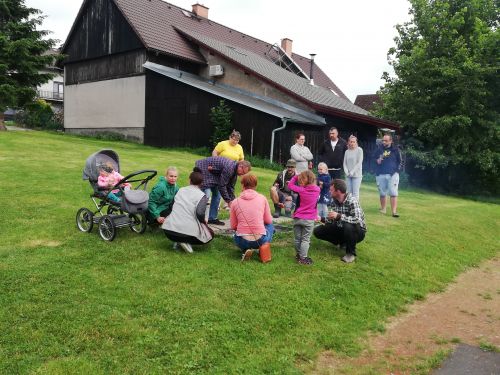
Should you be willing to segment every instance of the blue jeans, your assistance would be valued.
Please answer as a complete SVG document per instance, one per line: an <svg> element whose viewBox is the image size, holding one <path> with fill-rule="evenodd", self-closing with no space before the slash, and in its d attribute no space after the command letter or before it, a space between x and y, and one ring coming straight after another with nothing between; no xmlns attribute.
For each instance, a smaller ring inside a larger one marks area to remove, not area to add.
<svg viewBox="0 0 500 375"><path fill-rule="evenodd" d="M362 177L346 177L347 191L348 192L349 192L359 200L359 192L362 179Z"/></svg>
<svg viewBox="0 0 500 375"><path fill-rule="evenodd" d="M212 197L210 206L208 220L216 220L218 217L218 210L221 198L220 192L218 190L217 186L216 186L209 188L205 189L205 194L208 198Z"/></svg>
<svg viewBox="0 0 500 375"><path fill-rule="evenodd" d="M327 218L328 214L328 205L325 203L318 203L317 206L318 212L318 216L320 216L320 218Z"/></svg>
<svg viewBox="0 0 500 375"><path fill-rule="evenodd" d="M258 249L261 244L268 243L272 242L272 237L274 233L274 229L273 224L265 224L266 235L264 235L256 241L249 241L242 237L238 236L235 234L233 238L236 245L243 251L250 249Z"/></svg>

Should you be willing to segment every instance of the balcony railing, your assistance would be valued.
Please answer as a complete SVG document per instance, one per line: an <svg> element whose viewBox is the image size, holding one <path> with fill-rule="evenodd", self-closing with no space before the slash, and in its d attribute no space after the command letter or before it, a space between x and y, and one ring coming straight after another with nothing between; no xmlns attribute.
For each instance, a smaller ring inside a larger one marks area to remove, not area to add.
<svg viewBox="0 0 500 375"><path fill-rule="evenodd" d="M37 93L37 94L40 99L51 100L63 101L63 97L64 97L63 93L61 93L49 91L38 90Z"/></svg>

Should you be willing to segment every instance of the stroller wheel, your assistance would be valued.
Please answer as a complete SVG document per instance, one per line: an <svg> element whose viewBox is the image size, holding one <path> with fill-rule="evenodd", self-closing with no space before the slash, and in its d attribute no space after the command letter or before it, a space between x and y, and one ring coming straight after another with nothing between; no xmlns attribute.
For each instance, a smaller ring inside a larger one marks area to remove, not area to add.
<svg viewBox="0 0 500 375"><path fill-rule="evenodd" d="M99 220L98 225L99 233L102 239L106 241L113 241L116 235L116 229L112 217L111 217L107 215L103 215Z"/></svg>
<svg viewBox="0 0 500 375"><path fill-rule="evenodd" d="M80 208L82 209L79 209L76 215L76 224L79 230L83 232L91 232L94 222L93 224L93 219L94 215L93 214L89 209L85 208Z"/></svg>
<svg viewBox="0 0 500 375"><path fill-rule="evenodd" d="M142 234L146 231L147 227L147 220L145 215L143 214L129 214L130 225L130 229L134 232L137 233Z"/></svg>

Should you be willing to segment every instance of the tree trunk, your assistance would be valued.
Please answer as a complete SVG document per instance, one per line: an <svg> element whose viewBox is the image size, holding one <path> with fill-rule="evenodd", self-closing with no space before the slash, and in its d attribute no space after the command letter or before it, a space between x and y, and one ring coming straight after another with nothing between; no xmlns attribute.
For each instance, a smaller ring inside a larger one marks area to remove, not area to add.
<svg viewBox="0 0 500 375"><path fill-rule="evenodd" d="M7 129L4 123L4 115L3 111L0 111L0 131L6 131Z"/></svg>

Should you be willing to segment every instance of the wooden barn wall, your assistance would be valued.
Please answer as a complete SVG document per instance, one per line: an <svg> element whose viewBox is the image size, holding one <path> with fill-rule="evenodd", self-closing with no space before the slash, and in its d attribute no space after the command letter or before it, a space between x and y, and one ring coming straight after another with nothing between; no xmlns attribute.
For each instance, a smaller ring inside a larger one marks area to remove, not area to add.
<svg viewBox="0 0 500 375"><path fill-rule="evenodd" d="M64 63L69 62L95 58L106 55L144 48L143 44L128 23L116 6L111 0L90 0L86 5L79 19L64 51L67 56Z"/></svg>
<svg viewBox="0 0 500 375"><path fill-rule="evenodd" d="M145 144L161 147L212 147L209 140L213 130L209 120L210 109L218 104L220 98L182 83L146 70L146 120L144 140ZM365 151L365 162L368 169L376 138L377 128L372 126L345 119L327 116L327 125L310 125L288 122L286 129L276 133L273 160L284 165L290 157L289 149L295 142L295 135L299 130L306 134L306 144L311 150L315 156L314 163L318 162L317 154L320 146L328 137L328 131L331 126L336 126L339 130L342 137L346 140L352 133L358 136L360 145ZM272 130L282 126L282 121L278 118L227 100L226 101L233 111L233 119L234 127L242 133L241 143L246 154L250 154L253 128L253 154L269 159L271 135Z"/></svg>
<svg viewBox="0 0 500 375"><path fill-rule="evenodd" d="M175 69L187 72L198 75L200 70L200 63L195 63L180 59L153 51L148 51L147 56L148 61Z"/></svg>
<svg viewBox="0 0 500 375"><path fill-rule="evenodd" d="M69 85L111 79L121 78L145 73L144 72L143 64L146 62L146 51L142 49L118 54L105 56L98 58L79 62L65 63L65 85Z"/></svg>
<svg viewBox="0 0 500 375"><path fill-rule="evenodd" d="M220 100L218 96L205 92L150 71L146 71L146 107L145 144L163 147L212 147L210 140L213 128L209 120L210 109L218 104ZM281 121L277 118L230 101L226 101L233 111L233 119L234 127L241 132L242 136L241 144L246 154L250 154L252 146L252 127L253 129L253 154L269 157L271 130L281 126Z"/></svg>

